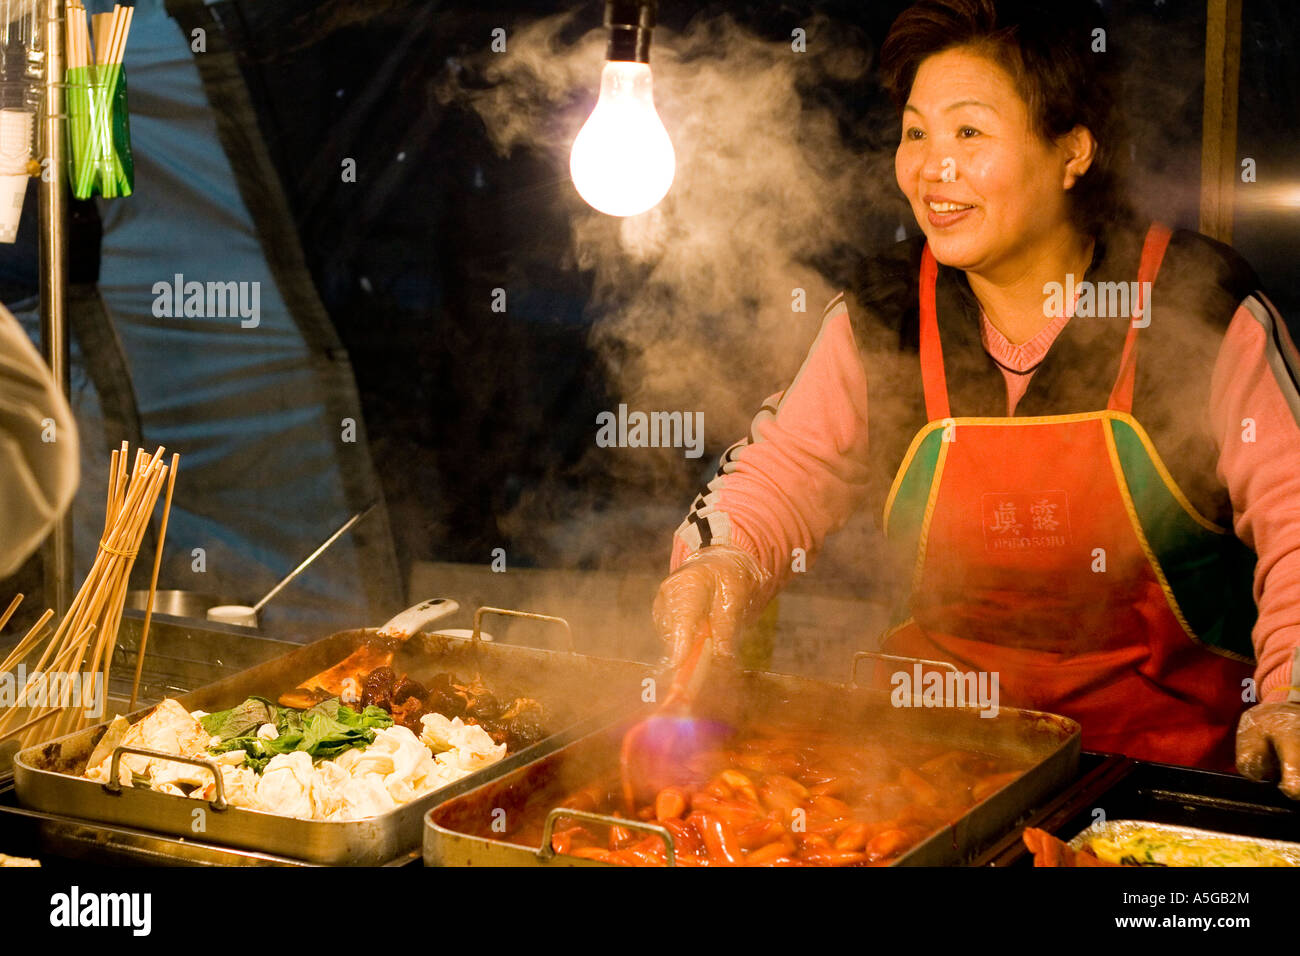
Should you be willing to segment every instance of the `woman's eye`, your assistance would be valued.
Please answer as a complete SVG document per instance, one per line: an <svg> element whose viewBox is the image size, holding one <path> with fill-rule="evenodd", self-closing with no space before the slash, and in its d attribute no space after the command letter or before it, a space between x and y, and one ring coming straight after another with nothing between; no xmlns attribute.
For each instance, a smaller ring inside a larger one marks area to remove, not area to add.
<svg viewBox="0 0 1300 956"><path fill-rule="evenodd" d="M959 129L959 136L962 138L968 138L979 135L978 130L968 126L964 126Z"/></svg>
<svg viewBox="0 0 1300 956"><path fill-rule="evenodd" d="M913 127L909 127L904 132L904 140L919 140L925 135L919 128Z"/></svg>

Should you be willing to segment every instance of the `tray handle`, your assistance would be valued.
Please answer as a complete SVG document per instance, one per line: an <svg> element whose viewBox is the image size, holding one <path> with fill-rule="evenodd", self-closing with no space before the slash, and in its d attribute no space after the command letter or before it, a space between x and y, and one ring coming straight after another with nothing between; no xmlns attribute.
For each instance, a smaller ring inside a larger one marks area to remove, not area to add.
<svg viewBox="0 0 1300 956"><path fill-rule="evenodd" d="M864 650L854 653L851 667L850 682L851 686L858 686L858 666L861 661L871 659L901 662L910 664L919 663L932 666L941 669L947 669L959 674L960 670L951 662L930 660L890 654L877 651L868 651Z"/></svg>
<svg viewBox="0 0 1300 956"><path fill-rule="evenodd" d="M576 648L571 628L568 622L565 618L532 612L486 606L480 606L474 612L472 641L478 643L481 639L482 619L489 614L511 617L515 617L557 624L563 627L566 635L567 652L576 654Z"/></svg>
<svg viewBox="0 0 1300 956"><path fill-rule="evenodd" d="M381 635L405 639L423 631L429 624L455 613L460 608L456 601L444 598L436 598L423 601L402 611L384 624L378 630Z"/></svg>
<svg viewBox="0 0 1300 956"><path fill-rule="evenodd" d="M120 781L120 765L123 754L134 754L154 759L188 764L209 770L213 774L215 787L214 797L209 803L213 810L224 811L229 805L224 794L224 778L215 761L178 755L173 755L131 746L117 746L112 755L108 781L102 784L105 790L115 795L119 794L124 790Z"/></svg>
<svg viewBox="0 0 1300 956"><path fill-rule="evenodd" d="M552 845L553 831L559 818L569 818L583 820L587 822L611 826L618 826L658 836L666 844L666 866L676 866L676 850L672 834L664 827L640 821L629 820L608 815L587 811L558 807L549 811L544 824L541 847L537 850L538 857L544 861L549 860L558 855Z"/></svg>

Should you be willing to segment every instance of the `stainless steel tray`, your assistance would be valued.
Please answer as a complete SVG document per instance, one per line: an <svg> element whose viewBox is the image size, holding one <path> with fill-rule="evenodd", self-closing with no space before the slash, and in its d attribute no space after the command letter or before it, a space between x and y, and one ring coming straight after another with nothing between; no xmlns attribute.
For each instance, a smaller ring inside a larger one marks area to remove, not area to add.
<svg viewBox="0 0 1300 956"><path fill-rule="evenodd" d="M565 741L564 732L597 715L605 723L614 718L602 701L634 699L651 665L422 633L404 644L392 666L422 681L441 671L482 675L487 683L540 699L549 712L550 737L464 779L377 817L347 822L307 820L177 796L144 789L117 789L82 777L86 762L108 724L102 724L19 752L14 759L14 783L19 802L26 807L55 814L325 864L377 865L419 847L424 813L434 805L489 778L516 769ZM189 709L215 710L233 706L252 694L273 698L347 655L376 633L372 628L341 632L177 699Z"/></svg>
<svg viewBox="0 0 1300 956"><path fill-rule="evenodd" d="M1300 867L1300 843L1251 837L1172 824L1126 819L1096 821L1069 841L1069 847L1077 851L1083 851L1095 837L1123 839L1138 830L1154 831L1172 838L1214 838L1247 847L1267 849L1289 861L1290 865Z"/></svg>
<svg viewBox="0 0 1300 956"><path fill-rule="evenodd" d="M14 806L13 795L0 786L0 830L21 831L22 837L18 845L26 851L20 854L47 862L56 858L62 863L73 861L98 866L184 866L191 867L238 866L316 867L321 864L252 850L222 846L197 840L70 817ZM384 866L423 865L418 849L386 862Z"/></svg>
<svg viewBox="0 0 1300 956"><path fill-rule="evenodd" d="M1004 707L991 719L970 708L899 708L892 706L889 693L849 684L838 684L764 672L723 673L711 672L699 696L696 709L742 727L754 717L777 710L812 728L855 729L876 740L903 737L1024 759L1031 766L1019 777L913 847L894 865L951 865L963 863L1075 776L1079 760L1081 732L1078 723L1060 716ZM423 856L429 866L607 865L553 853L544 835L541 846L525 846L494 834L490 821L529 818L539 807L550 806L547 832L557 817L594 816L556 807L562 797L616 764L620 741L639 713L575 739L443 801L426 815ZM661 828L605 817L604 821L659 832L671 848L671 837ZM857 659L884 655L858 654Z"/></svg>
<svg viewBox="0 0 1300 956"><path fill-rule="evenodd" d="M252 666L293 651L302 645L265 637L253 630L213 622L189 620L154 613L137 696L138 706L152 705L167 696L178 697L223 677L239 674ZM111 677L107 691L105 720L128 711L144 613L127 609L123 614L112 659ZM21 748L16 738L0 743L0 786L12 778L12 758Z"/></svg>

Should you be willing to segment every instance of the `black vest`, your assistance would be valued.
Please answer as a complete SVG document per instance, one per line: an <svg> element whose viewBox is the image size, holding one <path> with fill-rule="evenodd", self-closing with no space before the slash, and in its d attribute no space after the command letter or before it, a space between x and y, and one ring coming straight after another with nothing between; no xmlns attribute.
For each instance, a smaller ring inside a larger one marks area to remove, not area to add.
<svg viewBox="0 0 1300 956"><path fill-rule="evenodd" d="M1176 229L1151 294L1150 325L1139 332L1133 415L1142 423L1178 484L1201 514L1222 525L1231 527L1232 511L1227 491L1217 478L1218 445L1211 433L1209 410L1211 376L1224 333L1240 302L1260 286L1252 270L1232 249L1196 233ZM867 375L873 514L879 520L888 489L914 435L926 422L918 349L918 285L923 236L899 243L862 263L846 293L852 328ZM1068 322L1038 367L1016 410L1016 417L1055 415L1104 409L1116 377L1129 319L1075 316ZM979 306L963 271L940 266L936 286L936 306L953 416L1006 417L1006 385L1001 369L981 345ZM1135 282L1146 224L1128 223L1110 228L1098 237L1086 280L1094 283Z"/></svg>

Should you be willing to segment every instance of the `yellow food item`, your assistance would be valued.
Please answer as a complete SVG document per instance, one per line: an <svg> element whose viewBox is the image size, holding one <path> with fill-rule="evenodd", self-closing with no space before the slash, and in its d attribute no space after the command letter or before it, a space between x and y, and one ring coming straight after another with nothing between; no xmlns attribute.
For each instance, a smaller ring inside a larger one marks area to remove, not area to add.
<svg viewBox="0 0 1300 956"><path fill-rule="evenodd" d="M1112 837L1100 835L1090 837L1085 845L1100 859L1110 863L1179 867L1288 867L1297 865L1295 860L1273 849L1241 839L1224 836L1175 834L1155 829L1143 828Z"/></svg>

